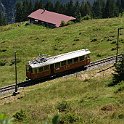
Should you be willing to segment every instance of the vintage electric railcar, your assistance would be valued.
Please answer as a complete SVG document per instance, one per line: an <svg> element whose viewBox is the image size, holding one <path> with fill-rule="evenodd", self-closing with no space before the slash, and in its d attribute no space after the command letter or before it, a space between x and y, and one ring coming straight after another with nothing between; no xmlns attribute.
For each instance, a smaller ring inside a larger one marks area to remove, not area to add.
<svg viewBox="0 0 124 124"><path fill-rule="evenodd" d="M56 56L48 57L42 56L35 59L36 60L29 61L27 65L26 66L26 73L27 79L36 80L34 79L39 79L52 76L56 75L69 71L82 67L84 67L90 63L90 55L89 57L90 51L87 49L82 49L80 50L74 51L63 54L58 55Z"/></svg>

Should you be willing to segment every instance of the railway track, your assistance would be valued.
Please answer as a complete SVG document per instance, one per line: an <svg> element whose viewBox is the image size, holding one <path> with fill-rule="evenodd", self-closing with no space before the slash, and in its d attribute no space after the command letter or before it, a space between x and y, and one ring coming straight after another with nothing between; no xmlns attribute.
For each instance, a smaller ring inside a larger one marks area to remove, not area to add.
<svg viewBox="0 0 124 124"><path fill-rule="evenodd" d="M112 57L103 58L105 59L98 60L94 62L92 62L88 65L87 66L88 69L92 69L92 66L94 68L102 65L114 63L116 62L116 56L110 56ZM120 53L118 56L118 60L119 62L122 58L122 55Z"/></svg>
<svg viewBox="0 0 124 124"><path fill-rule="evenodd" d="M87 66L87 70L91 70L95 68L98 68L99 66L103 66L103 65L115 63L116 59L116 56L110 56L112 57L103 58L105 59L98 60L94 62L92 62ZM13 84L8 86L2 87L0 89L0 95L3 94L7 93L8 92L14 92L15 88L15 84ZM26 81L19 83L18 84L18 88L22 87L31 86L29 85L34 85L34 83L33 82L29 80L30 81ZM122 58L122 55L120 55L122 54L118 55L118 60L119 62ZM43 82L46 80L43 80L39 82ZM35 84L39 83L37 80Z"/></svg>
<svg viewBox="0 0 124 124"><path fill-rule="evenodd" d="M15 85L13 84L5 87L0 88L0 93L11 90L15 88Z"/></svg>

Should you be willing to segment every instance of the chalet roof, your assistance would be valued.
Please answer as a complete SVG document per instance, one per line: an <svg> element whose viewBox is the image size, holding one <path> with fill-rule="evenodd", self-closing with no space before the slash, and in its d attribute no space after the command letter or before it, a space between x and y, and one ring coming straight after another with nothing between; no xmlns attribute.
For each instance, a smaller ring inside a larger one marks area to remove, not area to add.
<svg viewBox="0 0 124 124"><path fill-rule="evenodd" d="M56 56L48 57L49 58L41 57L34 59L36 60L30 61L29 62L28 64L33 68L36 68L41 67L52 64L66 60L72 59L78 57L85 55L90 54L90 51L87 49L82 49L80 50L74 51L62 54Z"/></svg>
<svg viewBox="0 0 124 124"><path fill-rule="evenodd" d="M67 16L62 14L54 13L56 12L51 12L46 10L40 9L37 10L31 13L28 17L28 18L32 18L36 20L38 20L49 23L53 24L57 27L59 27L60 26L62 21L66 22L67 23L69 21L77 19L71 16Z"/></svg>

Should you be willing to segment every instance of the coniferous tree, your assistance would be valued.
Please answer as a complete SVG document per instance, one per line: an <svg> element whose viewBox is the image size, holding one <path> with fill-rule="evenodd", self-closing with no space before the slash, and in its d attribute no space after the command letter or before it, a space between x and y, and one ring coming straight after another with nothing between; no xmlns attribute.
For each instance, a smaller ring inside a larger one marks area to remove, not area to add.
<svg viewBox="0 0 124 124"><path fill-rule="evenodd" d="M65 14L69 16L74 16L74 4L72 0L70 0L66 5L66 10Z"/></svg>
<svg viewBox="0 0 124 124"><path fill-rule="evenodd" d="M78 23L79 22L81 21L81 15L80 11L76 11L76 16L75 17Z"/></svg>
<svg viewBox="0 0 124 124"><path fill-rule="evenodd" d="M16 9L15 22L19 22L23 21L23 7L22 2L18 2L16 5Z"/></svg>
<svg viewBox="0 0 124 124"><path fill-rule="evenodd" d="M66 5L61 3L59 13L64 14L65 14L66 10L65 8L67 8L64 6Z"/></svg>
<svg viewBox="0 0 124 124"><path fill-rule="evenodd" d="M74 13L75 17L78 12L79 10L80 12L80 6L78 1L77 1L74 6L73 9L74 9Z"/></svg>
<svg viewBox="0 0 124 124"><path fill-rule="evenodd" d="M33 6L31 0L30 1L26 0L22 2L18 2L16 5L16 9L15 22L20 22L28 20L28 18L27 18L29 14L33 11Z"/></svg>
<svg viewBox="0 0 124 124"><path fill-rule="evenodd" d="M121 6L124 12L124 0L121 0Z"/></svg>
<svg viewBox="0 0 124 124"><path fill-rule="evenodd" d="M103 14L103 9L104 11L105 4L104 0L98 0L94 1L92 9L93 9L93 17L96 18L102 18Z"/></svg>
<svg viewBox="0 0 124 124"><path fill-rule="evenodd" d="M104 11L103 16L104 18L108 18L109 16L109 18L117 16L119 16L119 10L114 0L107 0Z"/></svg>
<svg viewBox="0 0 124 124"><path fill-rule="evenodd" d="M75 3L74 9L75 11L74 12L74 16L79 23L81 20L80 5L78 1Z"/></svg>
<svg viewBox="0 0 124 124"><path fill-rule="evenodd" d="M113 75L113 81L110 85L112 86L115 85L124 80L124 53L122 56L122 60L116 64L115 65L115 73Z"/></svg>
<svg viewBox="0 0 124 124"><path fill-rule="evenodd" d="M0 11L0 27L2 24L2 13Z"/></svg>
<svg viewBox="0 0 124 124"><path fill-rule="evenodd" d="M60 1L57 0L55 3L54 7L54 11L60 13L61 13L61 9L62 5L61 5Z"/></svg>
<svg viewBox="0 0 124 124"><path fill-rule="evenodd" d="M115 2L113 9L114 7L114 17L118 17L120 12L118 11L120 11L119 8Z"/></svg>
<svg viewBox="0 0 124 124"><path fill-rule="evenodd" d="M22 9L22 16L23 20L21 21L26 21L27 20L28 12L28 8L29 10L28 6L29 2L26 0L24 2L23 0Z"/></svg>
<svg viewBox="0 0 124 124"><path fill-rule="evenodd" d="M42 8L42 1L37 0L36 2L35 0L34 11Z"/></svg>
<svg viewBox="0 0 124 124"><path fill-rule="evenodd" d="M47 1L47 2L44 7L45 7L45 9L50 11L54 11L54 7L52 2L51 1Z"/></svg>
<svg viewBox="0 0 124 124"><path fill-rule="evenodd" d="M84 13L84 4L86 3L82 2L80 7L80 11L82 18L85 14Z"/></svg>
<svg viewBox="0 0 124 124"><path fill-rule="evenodd" d="M5 25L7 24L5 15L1 12L0 13L0 26Z"/></svg>
<svg viewBox="0 0 124 124"><path fill-rule="evenodd" d="M117 6L119 10L119 13L122 13L123 11L122 4L122 0L117 0L116 3Z"/></svg>
<svg viewBox="0 0 124 124"><path fill-rule="evenodd" d="M81 14L83 17L87 15L91 16L92 18L92 9L91 5L88 1L86 2L82 2L80 9Z"/></svg>
<svg viewBox="0 0 124 124"><path fill-rule="evenodd" d="M33 10L33 8L32 1L30 0L27 6L28 6L28 16Z"/></svg>

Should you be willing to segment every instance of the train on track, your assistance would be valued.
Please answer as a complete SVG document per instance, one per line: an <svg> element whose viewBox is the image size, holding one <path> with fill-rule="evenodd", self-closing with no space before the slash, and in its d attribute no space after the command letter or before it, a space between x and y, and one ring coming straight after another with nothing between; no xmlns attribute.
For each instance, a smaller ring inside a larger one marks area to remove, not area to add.
<svg viewBox="0 0 124 124"><path fill-rule="evenodd" d="M36 79L40 79L48 77L51 77L55 75L59 75L66 72L70 71L74 71L72 70L80 68L85 68L86 66L90 64L90 51L87 49L83 49L75 51L74 51L63 54L62 54L55 56L48 57L44 55L40 56L37 58L31 61L30 60L26 66L26 75L27 79L36 80Z"/></svg>

